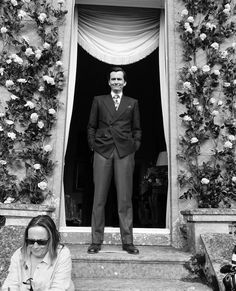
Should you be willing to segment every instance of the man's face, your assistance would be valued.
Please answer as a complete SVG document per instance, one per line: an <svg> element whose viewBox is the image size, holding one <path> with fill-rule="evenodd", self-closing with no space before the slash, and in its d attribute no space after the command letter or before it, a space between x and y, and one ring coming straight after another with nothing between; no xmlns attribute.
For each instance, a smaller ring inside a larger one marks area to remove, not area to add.
<svg viewBox="0 0 236 291"><path fill-rule="evenodd" d="M108 83L111 88L112 91L116 93L118 93L123 91L123 87L126 85L126 81L124 79L123 72L121 71L117 71L119 72L111 72L110 75L110 79Z"/></svg>

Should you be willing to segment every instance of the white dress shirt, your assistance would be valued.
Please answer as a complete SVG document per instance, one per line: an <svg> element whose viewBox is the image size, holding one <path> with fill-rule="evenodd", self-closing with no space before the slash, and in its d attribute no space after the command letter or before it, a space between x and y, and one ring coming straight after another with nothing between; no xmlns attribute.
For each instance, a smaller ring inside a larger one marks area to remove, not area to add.
<svg viewBox="0 0 236 291"><path fill-rule="evenodd" d="M74 291L74 286L71 280L71 273L72 265L70 252L68 248L64 246L59 246L57 258L52 262L48 252L39 264L38 264L32 277L32 286L34 291ZM10 289L12 291L25 291L29 290L29 285L23 284L23 282L26 282L31 276L30 272L31 268L30 258L24 259L20 248L15 251L12 257L8 275L2 287L2 291L6 291Z"/></svg>

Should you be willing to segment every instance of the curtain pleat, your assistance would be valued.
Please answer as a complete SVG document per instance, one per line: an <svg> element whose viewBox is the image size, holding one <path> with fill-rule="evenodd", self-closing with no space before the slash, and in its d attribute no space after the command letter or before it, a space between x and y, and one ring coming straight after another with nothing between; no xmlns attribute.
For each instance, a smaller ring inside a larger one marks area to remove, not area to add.
<svg viewBox="0 0 236 291"><path fill-rule="evenodd" d="M151 53L158 47L159 39L159 35L160 17L159 10L153 9L148 9L100 6L79 6L78 33L78 43L90 54L94 57L106 63L118 65L124 65L136 62L144 58Z"/></svg>

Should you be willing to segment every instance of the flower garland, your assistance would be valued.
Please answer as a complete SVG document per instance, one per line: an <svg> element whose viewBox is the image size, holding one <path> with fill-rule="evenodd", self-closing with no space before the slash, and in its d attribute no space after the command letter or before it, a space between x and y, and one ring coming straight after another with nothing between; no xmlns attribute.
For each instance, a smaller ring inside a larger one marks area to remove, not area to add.
<svg viewBox="0 0 236 291"><path fill-rule="evenodd" d="M0 85L6 88L9 93L7 100L1 100L0 105L0 202L6 203L18 201L22 203L41 203L52 194L48 185L48 178L52 175L55 164L51 158L53 148L50 144L51 131L56 121L56 117L60 104L58 100L58 94L62 91L64 84L64 76L61 59L62 55L62 44L59 40L58 31L67 11L63 10L64 0L58 0L55 7L48 0L3 0L0 4L1 15L0 20L0 35L2 47L0 54ZM28 22L31 26L31 31L35 29L37 33L38 44L32 44L27 36L23 36L22 30Z"/></svg>
<svg viewBox="0 0 236 291"><path fill-rule="evenodd" d="M183 191L180 198L185 199L195 197L200 208L231 207L231 200L236 200L236 169L235 165L236 157L236 84L236 43L232 42L226 46L235 34L236 26L232 19L235 14L235 4L229 0L216 1L210 0L184 0L185 8L181 13L181 19L178 26L183 47L183 56L185 64L179 73L181 86L177 93L180 102L186 110L180 115L185 133L180 136L179 142L180 146L178 156L184 170L180 170L178 180Z"/></svg>

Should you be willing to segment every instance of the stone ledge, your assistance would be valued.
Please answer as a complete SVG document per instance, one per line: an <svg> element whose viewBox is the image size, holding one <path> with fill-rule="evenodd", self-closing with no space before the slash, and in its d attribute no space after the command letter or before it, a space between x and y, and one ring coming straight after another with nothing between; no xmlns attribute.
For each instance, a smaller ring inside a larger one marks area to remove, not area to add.
<svg viewBox="0 0 236 291"><path fill-rule="evenodd" d="M55 209L56 208L48 205L38 204L40 205L34 204L30 204L10 203L8 204L0 203L0 209L1 215L5 217L6 219L5 225L21 225L26 226L32 218L38 215L46 215L46 214L51 216L52 213Z"/></svg>
<svg viewBox="0 0 236 291"><path fill-rule="evenodd" d="M236 237L232 235L228 234L225 234L213 233L211 234L205 234L201 235L201 238L204 249L205 254L208 261L208 270L206 270L210 273L208 275L215 277L217 279L220 290L223 290L222 280L225 275L225 274L220 273L220 268L225 264L231 264L231 260L232 254L233 249L236 244Z"/></svg>

